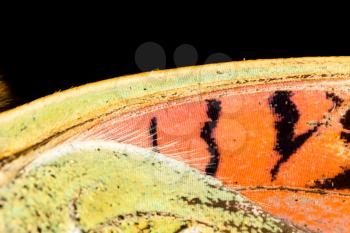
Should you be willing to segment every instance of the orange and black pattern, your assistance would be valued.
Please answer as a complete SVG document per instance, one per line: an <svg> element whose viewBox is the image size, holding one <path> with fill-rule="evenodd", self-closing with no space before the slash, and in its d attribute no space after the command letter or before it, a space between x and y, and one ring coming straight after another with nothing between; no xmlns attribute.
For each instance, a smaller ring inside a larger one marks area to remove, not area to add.
<svg viewBox="0 0 350 233"><path fill-rule="evenodd" d="M112 140L148 148L182 161L200 170L221 180L228 186L239 191L271 213L311 229L331 232L332 228L350 224L350 220L346 217L350 210L350 155L349 151L350 135L350 95L346 85L333 81L325 82L321 84L316 81L296 81L270 85L250 86L224 90L183 99L152 107L114 119L105 120L78 136L75 140L95 139Z"/></svg>

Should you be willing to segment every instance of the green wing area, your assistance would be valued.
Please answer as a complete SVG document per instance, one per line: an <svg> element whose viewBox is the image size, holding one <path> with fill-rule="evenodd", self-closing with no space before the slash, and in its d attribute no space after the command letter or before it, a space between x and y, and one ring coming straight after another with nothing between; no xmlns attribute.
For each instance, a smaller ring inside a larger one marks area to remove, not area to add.
<svg viewBox="0 0 350 233"><path fill-rule="evenodd" d="M207 232L304 232L292 225L274 217L263 211L237 193L224 188L220 182L211 177L203 175L181 163L154 152L133 146L109 142L87 141L61 145L44 153L23 170L19 176L0 190L0 232L109 232Z"/></svg>

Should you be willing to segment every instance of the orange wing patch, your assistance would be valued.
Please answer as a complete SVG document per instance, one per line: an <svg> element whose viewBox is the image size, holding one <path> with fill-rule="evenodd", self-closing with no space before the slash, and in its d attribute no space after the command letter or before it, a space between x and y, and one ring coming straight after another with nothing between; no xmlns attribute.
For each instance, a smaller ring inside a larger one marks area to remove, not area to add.
<svg viewBox="0 0 350 233"><path fill-rule="evenodd" d="M332 228L344 232L342 227L350 224L346 214L350 212L350 170L350 155L349 151L350 139L350 112L348 108L350 94L333 84L326 85L319 87L315 84L297 82L254 87L248 87L222 91L185 99L157 106L134 113L107 120L78 136L75 140L95 139L112 140L152 149L176 159L181 160L198 169L222 180L225 184L233 189L241 190L244 195L260 204L264 209L280 217L288 219L302 226L307 224L311 229L332 232ZM320 188L324 194L319 193ZM335 190L336 194L330 193Z"/></svg>
<svg viewBox="0 0 350 233"><path fill-rule="evenodd" d="M268 211L276 216L280 216L282 218L291 220L301 226L304 226L316 231L338 233L349 232L348 226L350 226L350 219L347 217L350 209L350 196L334 193L328 194L308 191L282 190L251 190L241 191L241 193L261 206L264 210Z"/></svg>

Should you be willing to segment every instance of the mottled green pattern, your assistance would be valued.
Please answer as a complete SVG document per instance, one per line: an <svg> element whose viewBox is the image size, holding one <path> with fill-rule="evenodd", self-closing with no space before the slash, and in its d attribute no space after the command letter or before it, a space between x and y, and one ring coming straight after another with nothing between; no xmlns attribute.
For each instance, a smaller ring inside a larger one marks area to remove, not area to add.
<svg viewBox="0 0 350 233"><path fill-rule="evenodd" d="M159 154L132 146L105 142L83 142L59 147L47 152L24 171L19 177L0 189L0 232L87 232L92 230L106 232L112 229L116 232L142 232L180 232L187 229L196 229L200 232L249 232L298 232L296 228L265 213L260 209L254 206L237 193L225 189L218 181Z"/></svg>

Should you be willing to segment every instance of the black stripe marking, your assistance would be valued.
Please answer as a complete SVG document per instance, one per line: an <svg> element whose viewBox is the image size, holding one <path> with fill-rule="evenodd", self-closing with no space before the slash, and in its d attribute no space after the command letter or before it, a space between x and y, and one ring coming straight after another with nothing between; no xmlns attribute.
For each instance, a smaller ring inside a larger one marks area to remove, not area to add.
<svg viewBox="0 0 350 233"><path fill-rule="evenodd" d="M348 109L345 114L341 119L340 122L343 126L344 129L349 130L350 130L350 109ZM345 143L350 143L350 133L348 132L342 131L340 137Z"/></svg>
<svg viewBox="0 0 350 233"><path fill-rule="evenodd" d="M205 123L201 131L200 137L207 143L208 147L208 151L210 154L210 160L205 169L206 174L214 176L218 168L220 156L218 149L218 147L212 134L212 133L215 127L216 128L221 109L221 101L220 101L214 99L210 100L206 100L207 102L207 114L210 119L210 121L205 122Z"/></svg>
<svg viewBox="0 0 350 233"><path fill-rule="evenodd" d="M349 189L350 187L350 169L348 169L331 178L328 178L314 181L315 186L314 184L313 188L334 189ZM350 109L348 109L345 114L340 120L340 122L345 130L350 130ZM350 143L350 133L345 131L341 131L340 138L347 144L344 146L348 146L347 143ZM343 101L342 99L341 104Z"/></svg>
<svg viewBox="0 0 350 233"><path fill-rule="evenodd" d="M158 118L154 117L152 118L151 119L149 128L149 132L151 140L152 148L153 146L152 150L159 153L158 146L157 129L157 119Z"/></svg>
<svg viewBox="0 0 350 233"><path fill-rule="evenodd" d="M350 170L345 170L345 171L337 175L332 178L328 178L321 180L314 181L315 186L312 186L312 188L331 189L349 189L350 187Z"/></svg>
<svg viewBox="0 0 350 233"><path fill-rule="evenodd" d="M330 113L332 111L338 107L342 106L340 105L345 101L338 96L333 93L329 92L326 92L326 97L327 99L331 99L333 103L333 107L330 109L329 110Z"/></svg>
<svg viewBox="0 0 350 233"><path fill-rule="evenodd" d="M348 109L345 114L340 120L340 122L343 126L344 129L349 130L350 130L350 109Z"/></svg>
<svg viewBox="0 0 350 233"><path fill-rule="evenodd" d="M279 171L281 165L289 159L293 153L304 144L307 139L316 131L320 125L319 123L311 129L304 133L300 135L296 136L294 132L295 126L299 119L300 115L298 111L297 106L292 102L290 98L293 94L289 91L276 91L269 99L269 104L272 109L274 114L277 115L277 121L275 121L275 128L277 132L276 140L276 144L274 148L281 156L271 171L272 181L275 179Z"/></svg>

